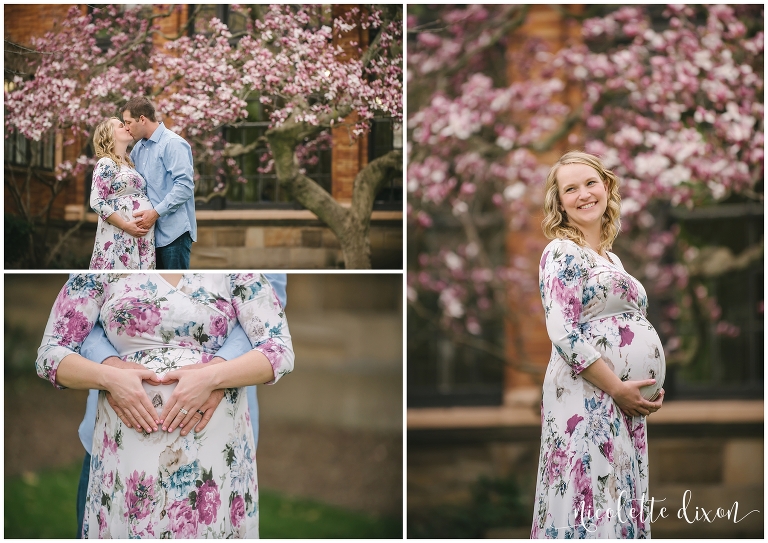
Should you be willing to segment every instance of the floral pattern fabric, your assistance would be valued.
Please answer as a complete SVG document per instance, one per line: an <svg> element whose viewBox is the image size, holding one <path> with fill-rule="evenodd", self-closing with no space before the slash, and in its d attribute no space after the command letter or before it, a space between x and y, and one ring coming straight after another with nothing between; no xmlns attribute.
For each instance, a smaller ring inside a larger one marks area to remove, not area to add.
<svg viewBox="0 0 768 543"><path fill-rule="evenodd" d="M113 213L119 213L121 217L127 221L134 220L133 212L152 209L152 205L147 196L145 180L136 170L125 165L118 166L112 159L106 157L99 160L93 174L90 201L90 205L99 216L94 248L89 268L95 270L128 269L142 270L155 269L155 239L154 224L144 237L136 238L114 225L106 221Z"/></svg>
<svg viewBox="0 0 768 543"><path fill-rule="evenodd" d="M546 247L540 263L540 290L545 312L547 330L553 346L543 385L542 416L542 443L538 469L531 538L650 538L646 417L629 417L623 414L612 397L579 375L583 370L600 358L623 380L656 379L656 384L640 390L647 399L655 398L662 386L665 374L665 361L660 339L646 317L647 299L643 286L625 271L617 256L609 252L610 261L570 240L554 240Z"/></svg>
<svg viewBox="0 0 768 543"><path fill-rule="evenodd" d="M204 431L180 437L180 431L143 433L125 427L101 392L99 398L83 529L84 538L199 538L258 537L259 510L254 439L244 388L228 389ZM66 283L55 302L38 355L37 372L56 386L56 372L62 359L77 352L98 318L122 359L142 365L160 375L190 364L210 361L239 321L255 350L265 354L274 371L273 383L292 370L294 353L284 312L272 287L262 274L185 274L176 288L158 274L77 274ZM153 386L145 382L144 388L159 414L177 384Z"/></svg>

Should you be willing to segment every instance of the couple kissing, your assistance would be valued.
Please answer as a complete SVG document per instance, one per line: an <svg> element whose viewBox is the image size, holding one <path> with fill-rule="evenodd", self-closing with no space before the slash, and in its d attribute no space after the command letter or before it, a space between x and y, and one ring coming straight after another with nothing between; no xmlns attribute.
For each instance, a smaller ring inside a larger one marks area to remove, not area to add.
<svg viewBox="0 0 768 543"><path fill-rule="evenodd" d="M147 98L137 97L128 101L121 109L122 120L114 117L101 122L94 131L93 144L98 162L94 170L91 188L90 205L99 216L94 248L89 268L95 270L128 269L189 269L191 246L196 239L193 166L191 147L185 140L157 120L154 106ZM128 155L127 148L133 142L133 150Z"/></svg>

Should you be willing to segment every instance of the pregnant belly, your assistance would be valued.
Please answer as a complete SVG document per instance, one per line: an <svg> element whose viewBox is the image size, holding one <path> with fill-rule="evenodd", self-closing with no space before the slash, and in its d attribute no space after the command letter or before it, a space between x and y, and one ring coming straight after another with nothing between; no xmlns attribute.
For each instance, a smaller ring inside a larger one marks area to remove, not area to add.
<svg viewBox="0 0 768 543"><path fill-rule="evenodd" d="M640 314L626 314L590 323L590 342L601 354L603 359L622 381L635 380L656 379L656 384L640 388L641 394L647 399L651 400L656 398L664 383L666 368L663 348L659 337L652 325Z"/></svg>
<svg viewBox="0 0 768 543"><path fill-rule="evenodd" d="M137 211L141 211L153 209L151 202L144 196L136 194L132 194L116 198L113 202L113 208L120 213L123 218L127 220L134 220L133 213Z"/></svg>
<svg viewBox="0 0 768 543"><path fill-rule="evenodd" d="M171 371L179 369L185 366L201 363L203 353L196 350L181 348L165 347L163 348L149 349L135 352L123 357L125 361L137 363L155 372L158 376L162 376ZM178 383L172 382L166 385L153 385L144 381L142 386L159 415Z"/></svg>
<svg viewBox="0 0 768 543"><path fill-rule="evenodd" d="M185 366L201 363L205 359L210 359L211 355L198 350L176 347L163 347L159 348L151 348L138 351L122 356L122 360L139 364L155 372L158 376L162 376L171 371L179 369Z"/></svg>

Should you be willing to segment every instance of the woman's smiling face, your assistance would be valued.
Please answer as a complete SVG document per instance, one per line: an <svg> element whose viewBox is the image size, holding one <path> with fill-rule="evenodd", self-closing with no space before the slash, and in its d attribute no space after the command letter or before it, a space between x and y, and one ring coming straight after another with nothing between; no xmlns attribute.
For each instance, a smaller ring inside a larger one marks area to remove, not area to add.
<svg viewBox="0 0 768 543"><path fill-rule="evenodd" d="M558 193L562 209L567 216L569 222L583 231L594 228L596 224L600 228L602 217L607 208L607 193L605 185L595 169L585 164L575 163L560 166L557 171Z"/></svg>

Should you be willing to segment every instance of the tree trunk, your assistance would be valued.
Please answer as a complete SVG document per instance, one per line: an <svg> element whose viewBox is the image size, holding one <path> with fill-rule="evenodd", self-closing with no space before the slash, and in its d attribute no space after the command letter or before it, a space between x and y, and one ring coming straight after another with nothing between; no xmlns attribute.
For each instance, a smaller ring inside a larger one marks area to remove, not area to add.
<svg viewBox="0 0 768 543"><path fill-rule="evenodd" d="M310 127L300 123L289 122L281 126L267 131L266 135L275 163L276 174L281 186L287 190L302 206L311 211L334 232L341 246L346 269L371 269L369 229L373 203L376 193L393 170L402 172L402 150L395 150L371 162L357 174L354 184L352 204L350 208L343 207L330 196L319 184L300 172L295 153L296 148L310 133L318 131L318 127Z"/></svg>
<svg viewBox="0 0 768 543"><path fill-rule="evenodd" d="M346 269L372 269L370 253L371 254L369 231L370 216L368 220L360 221L356 220L351 214L345 222L345 226L341 234L337 236L340 243L344 259Z"/></svg>

